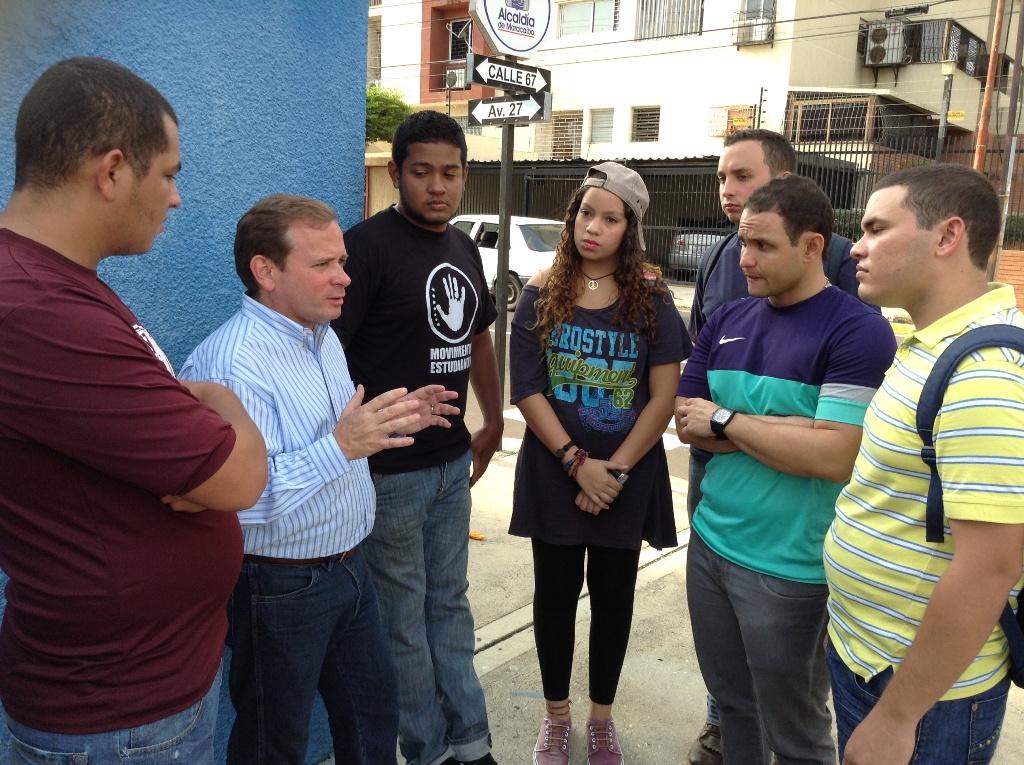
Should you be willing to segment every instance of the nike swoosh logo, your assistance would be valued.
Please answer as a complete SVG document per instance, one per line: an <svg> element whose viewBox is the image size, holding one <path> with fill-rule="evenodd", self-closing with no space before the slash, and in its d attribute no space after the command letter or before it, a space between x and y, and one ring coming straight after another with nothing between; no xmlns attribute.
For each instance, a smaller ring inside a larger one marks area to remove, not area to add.
<svg viewBox="0 0 1024 765"><path fill-rule="evenodd" d="M745 339L745 337L741 337L727 338L723 335L720 340L720 345L725 344L739 340Z"/></svg>

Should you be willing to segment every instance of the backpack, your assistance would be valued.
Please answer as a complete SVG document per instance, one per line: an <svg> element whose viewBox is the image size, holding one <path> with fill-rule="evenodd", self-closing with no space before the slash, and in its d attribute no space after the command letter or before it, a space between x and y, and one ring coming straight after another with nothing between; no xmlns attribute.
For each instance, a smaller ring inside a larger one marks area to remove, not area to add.
<svg viewBox="0 0 1024 765"><path fill-rule="evenodd" d="M825 268L825 273L830 283L834 285L838 284L842 258L846 245L850 240L840 236L833 234L830 240ZM704 267L702 275L700 275L702 292L706 290L712 272L726 246L737 236L734 232L717 241L708 251L701 263Z"/></svg>
<svg viewBox="0 0 1024 765"><path fill-rule="evenodd" d="M1008 325L991 325L971 329L953 341L938 358L923 387L918 404L916 426L923 443L921 457L931 471L926 510L926 540L937 544L944 541L944 512L941 483L938 475L933 438L934 421L942 404L943 396L953 372L967 355L982 348L993 347L1005 347L1024 352L1024 329ZM999 619L1007 640L1010 657L1009 677L1016 686L1024 687L1024 591L1019 599L1018 611L1015 616L1008 601Z"/></svg>

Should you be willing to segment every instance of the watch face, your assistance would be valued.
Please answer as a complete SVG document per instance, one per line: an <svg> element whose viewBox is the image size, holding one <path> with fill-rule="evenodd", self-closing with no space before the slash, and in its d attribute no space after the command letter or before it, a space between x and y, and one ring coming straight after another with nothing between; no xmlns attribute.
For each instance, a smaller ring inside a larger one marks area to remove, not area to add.
<svg viewBox="0 0 1024 765"><path fill-rule="evenodd" d="M719 408L712 415L711 419L718 424L723 425L728 422L732 414L730 410L723 408Z"/></svg>

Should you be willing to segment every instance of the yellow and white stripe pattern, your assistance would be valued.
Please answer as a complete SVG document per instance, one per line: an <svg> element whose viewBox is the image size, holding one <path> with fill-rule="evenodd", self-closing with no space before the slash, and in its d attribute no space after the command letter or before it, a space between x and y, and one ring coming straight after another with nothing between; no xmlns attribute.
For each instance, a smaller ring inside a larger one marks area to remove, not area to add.
<svg viewBox="0 0 1024 765"><path fill-rule="evenodd" d="M916 428L917 402L925 381L938 356L957 336L976 326L1007 322L1024 328L1024 316L1016 308L1012 286L993 284L986 294L905 339L866 415L861 446L851 481L836 502L836 518L825 540L824 563L830 590L830 639L850 669L865 679L901 662L915 636L935 585L948 566L956 546L947 526L945 543L932 544L925 541L925 511L930 471L920 458L921 441ZM947 518L1009 524L1024 523L1024 359L1020 353L1004 349L983 349L961 362L948 387L935 427L935 444ZM970 696L993 687L1006 674L1007 652L1002 630L997 625L977 658L946 694L943 701ZM1021 585L1019 581L1012 594L1014 604Z"/></svg>

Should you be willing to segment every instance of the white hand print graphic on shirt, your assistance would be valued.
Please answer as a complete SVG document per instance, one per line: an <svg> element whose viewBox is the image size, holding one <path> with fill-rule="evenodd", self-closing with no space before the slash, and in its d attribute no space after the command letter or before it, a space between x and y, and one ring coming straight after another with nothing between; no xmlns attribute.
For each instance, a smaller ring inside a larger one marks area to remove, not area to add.
<svg viewBox="0 0 1024 765"><path fill-rule="evenodd" d="M462 326L465 306L466 295L465 286L460 287L454 275L448 275L441 280L448 300L448 309L446 313L436 302L434 308L452 331L456 332Z"/></svg>
<svg viewBox="0 0 1024 765"><path fill-rule="evenodd" d="M480 306L481 295L478 289L478 282L468 277L466 273L451 263L442 263L435 267L427 278L425 293L427 316L428 322L434 334L447 344L461 343L472 333Z"/></svg>

